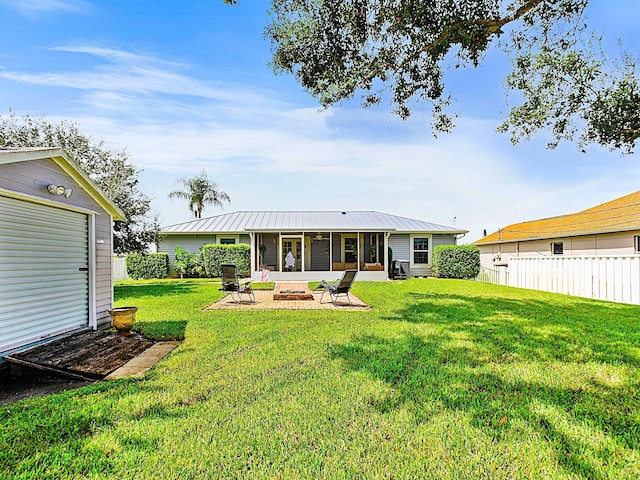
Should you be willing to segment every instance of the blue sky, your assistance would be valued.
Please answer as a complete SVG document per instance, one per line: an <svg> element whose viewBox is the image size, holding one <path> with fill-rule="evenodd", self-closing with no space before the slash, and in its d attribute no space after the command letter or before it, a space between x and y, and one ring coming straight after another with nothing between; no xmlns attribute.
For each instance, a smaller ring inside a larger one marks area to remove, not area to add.
<svg viewBox="0 0 640 480"><path fill-rule="evenodd" d="M625 156L596 147L581 155L573 144L564 144L555 150L547 150L545 135L538 135L532 141L512 146L507 135L494 133L508 109L501 83L510 66L500 51L492 51L481 68L451 71L447 76L449 89L454 97L453 110L461 114L454 133L433 138L429 129L430 115L427 106L417 106L411 119L403 122L389 112L389 105L362 111L356 99L324 110L288 76L275 76L268 66L271 45L262 37L270 2L263 0L242 0L239 6L229 7L220 0L91 1L79 0L0 0L3 27L0 33L0 114L43 116L52 121L67 119L79 123L82 130L117 150L126 148L132 161L141 169L141 189L153 198L152 208L164 226L192 219L185 202L166 198L178 178L194 176L204 169L232 199L222 210L212 206L205 209L206 216L238 210L375 210L471 230L461 244L480 238L484 229L491 232L512 223L574 212L638 190L639 167L637 155ZM640 39L636 22L640 15L638 0L593 0L588 14L591 22L612 46L620 37L628 51L637 55Z"/></svg>

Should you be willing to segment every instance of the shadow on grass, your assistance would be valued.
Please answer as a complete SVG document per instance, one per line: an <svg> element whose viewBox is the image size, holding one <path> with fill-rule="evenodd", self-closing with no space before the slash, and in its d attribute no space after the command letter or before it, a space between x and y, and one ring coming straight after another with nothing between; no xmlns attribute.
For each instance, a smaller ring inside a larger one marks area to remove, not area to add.
<svg viewBox="0 0 640 480"><path fill-rule="evenodd" d="M27 478L32 472L40 470L43 465L48 465L47 474L40 478L59 478L86 474L85 466L90 464L93 474L108 472L113 466L108 457L113 452L92 446L91 438L117 428L122 421L146 422L187 417L193 404L207 401L210 392L190 392L168 398L165 389L148 380L129 378L115 381L100 382L56 395L32 400L39 405L34 408L28 403L3 406L0 410L0 471L0 477L5 478ZM141 427L130 431L117 439L118 448L133 449L141 455L150 454L163 439L152 428ZM81 452L81 455L60 455L62 451ZM158 399L152 403L138 402L139 398Z"/></svg>
<svg viewBox="0 0 640 480"><path fill-rule="evenodd" d="M554 359L577 362L594 361L640 366L636 347L640 342L640 330L636 329L640 308L630 305L606 303L577 299L573 297L561 297L564 302L556 304L539 300L472 297L460 295L425 294L411 293L412 302L404 308L395 312L388 319L435 326L449 333L458 333L484 345L493 355L515 356L521 359L549 360Z"/></svg>
<svg viewBox="0 0 640 480"><path fill-rule="evenodd" d="M348 370L365 372L391 387L389 395L369 402L383 413L402 408L411 409L417 422L425 422L443 410L464 412L471 424L496 440L509 440L512 436L521 434L523 425L548 442L557 452L557 462L572 473L592 478L601 478L602 465L607 465L626 448L637 451L640 446L640 417L634 414L640 402L640 383L634 373L616 383L604 382L584 369L621 367L633 372L640 362L637 356L638 334L634 319L640 310L632 306L602 304L576 300L560 306L536 300L496 299L457 295L411 294L412 302L389 316L388 320L409 322L416 325L416 330L397 338L368 335L354 337L350 343L334 346L331 351L332 357L340 359ZM522 375L510 372L511 368L521 369ZM605 436L601 443L590 439ZM581 381L572 377L578 371Z"/></svg>
<svg viewBox="0 0 640 480"><path fill-rule="evenodd" d="M123 285L115 286L116 297L125 298L133 300L142 299L152 297L161 297L169 295L181 295L190 293L203 284L197 283L175 283L171 284L151 284L129 285Z"/></svg>
<svg viewBox="0 0 640 480"><path fill-rule="evenodd" d="M181 341L185 339L185 334L187 321L183 320L176 321L170 320L165 321L140 321L135 324L134 330L139 332L146 338L157 341L161 341L174 340Z"/></svg>

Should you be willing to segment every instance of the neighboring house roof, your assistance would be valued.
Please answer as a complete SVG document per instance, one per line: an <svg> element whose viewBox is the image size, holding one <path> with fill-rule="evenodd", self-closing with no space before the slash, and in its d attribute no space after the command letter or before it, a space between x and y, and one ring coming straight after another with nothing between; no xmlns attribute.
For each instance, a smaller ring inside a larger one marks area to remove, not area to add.
<svg viewBox="0 0 640 480"><path fill-rule="evenodd" d="M234 233L258 231L289 232L316 231L399 232L420 232L461 234L469 231L457 228L371 211L239 211L207 218L198 219L161 228L162 233L190 234L195 233Z"/></svg>
<svg viewBox="0 0 640 480"><path fill-rule="evenodd" d="M0 147L0 164L5 164L44 159L51 159L68 175L79 185L107 212L112 216L114 220L125 220L125 214L114 202L110 200L102 190L74 160L61 148L19 147Z"/></svg>
<svg viewBox="0 0 640 480"><path fill-rule="evenodd" d="M608 233L633 230L640 230L640 191L638 191L577 213L510 225L473 243L479 245L511 242L518 241Z"/></svg>

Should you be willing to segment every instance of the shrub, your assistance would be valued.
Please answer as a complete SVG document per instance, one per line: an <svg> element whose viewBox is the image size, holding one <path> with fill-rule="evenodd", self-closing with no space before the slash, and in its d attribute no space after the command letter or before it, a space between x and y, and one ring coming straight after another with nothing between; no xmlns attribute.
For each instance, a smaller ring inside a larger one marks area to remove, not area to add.
<svg viewBox="0 0 640 480"><path fill-rule="evenodd" d="M126 255L126 265L127 273L131 279L163 278L167 277L168 273L169 258L167 253L130 253Z"/></svg>
<svg viewBox="0 0 640 480"><path fill-rule="evenodd" d="M250 276L250 266L251 246L244 244L227 245L215 244L209 244L202 247L202 254L204 267L207 275L214 277L220 277L222 273L221 268L221 264L226 263L235 263L237 267L239 276Z"/></svg>
<svg viewBox="0 0 640 480"><path fill-rule="evenodd" d="M434 273L438 276L444 278L466 279L475 278L479 274L480 268L480 249L474 245L441 245L434 247L432 266Z"/></svg>
<svg viewBox="0 0 640 480"><path fill-rule="evenodd" d="M173 267L182 279L185 275L190 276L203 276L205 272L202 256L202 247L198 253L192 254L187 251L178 245L175 246L175 259L173 262Z"/></svg>

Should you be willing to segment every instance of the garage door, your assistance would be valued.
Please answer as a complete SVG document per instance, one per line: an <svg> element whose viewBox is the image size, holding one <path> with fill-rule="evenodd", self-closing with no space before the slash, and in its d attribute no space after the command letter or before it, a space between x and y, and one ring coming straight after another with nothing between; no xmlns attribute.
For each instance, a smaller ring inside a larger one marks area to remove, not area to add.
<svg viewBox="0 0 640 480"><path fill-rule="evenodd" d="M0 196L0 352L87 325L89 317L88 264L88 215Z"/></svg>

